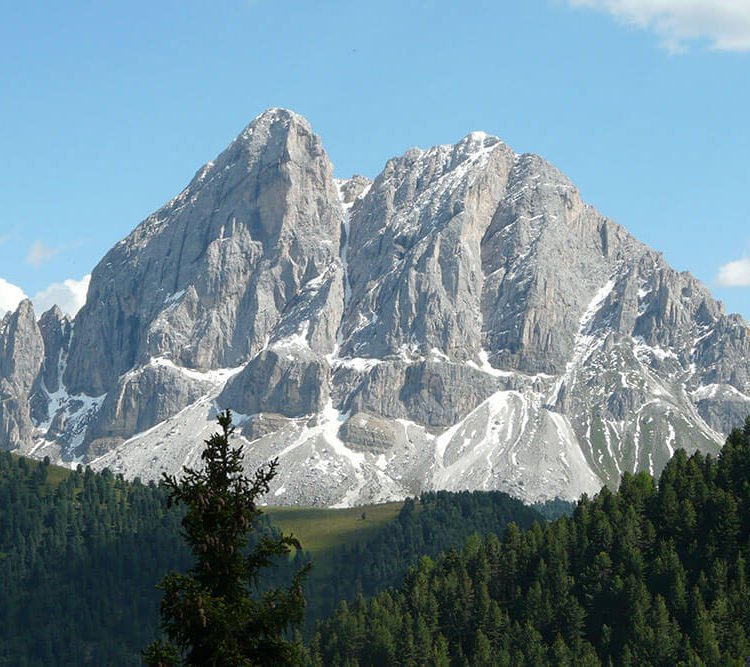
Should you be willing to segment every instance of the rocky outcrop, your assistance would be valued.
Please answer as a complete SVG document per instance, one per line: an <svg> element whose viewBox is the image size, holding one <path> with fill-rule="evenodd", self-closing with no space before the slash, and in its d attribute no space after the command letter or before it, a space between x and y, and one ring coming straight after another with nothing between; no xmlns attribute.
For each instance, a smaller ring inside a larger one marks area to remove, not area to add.
<svg viewBox="0 0 750 667"><path fill-rule="evenodd" d="M219 404L243 414L250 415L267 412L279 414L288 417L299 417L316 413L323 409L329 397L329 381L330 369L327 362L310 351L297 351L293 355L287 350L277 348L263 351L258 355L236 376L230 381L218 399Z"/></svg>
<svg viewBox="0 0 750 667"><path fill-rule="evenodd" d="M121 443L133 434L142 432L172 416L210 391L212 384L207 380L187 374L181 369L170 364L156 362L121 375L117 386L107 394L101 405L96 420L89 428L86 436L94 456L100 455Z"/></svg>
<svg viewBox="0 0 750 667"><path fill-rule="evenodd" d="M24 300L19 305L15 312L7 312L0 323L0 449L15 449L27 446L31 442L34 428L31 415L31 397L33 389L42 368L44 359L44 342L35 318L32 303L28 300Z"/></svg>
<svg viewBox="0 0 750 667"><path fill-rule="evenodd" d="M41 378L44 384L44 389L49 393L55 393L62 387L62 372L63 364L68 352L72 331L72 325L70 319L62 313L56 305L42 315L38 323L44 346L44 363Z"/></svg>
<svg viewBox="0 0 750 667"><path fill-rule="evenodd" d="M63 390L62 373L64 369L72 333L72 324L69 318L63 314L57 306L53 306L41 316L38 325L43 341L44 357L42 368L35 382L30 399L30 403L32 419L36 424L48 422L50 418L50 396Z"/></svg>
<svg viewBox="0 0 750 667"><path fill-rule="evenodd" d="M395 419L407 419L429 427L444 428L455 424L501 387L500 383L494 378L476 369L463 365L440 361L419 361L407 364L402 361L385 361L372 369L353 394L347 408L354 413L365 412Z"/></svg>
<svg viewBox="0 0 750 667"><path fill-rule="evenodd" d="M344 354L366 357L381 357L416 348L440 350L450 358L464 361L475 358L482 345L482 321L480 303L482 289L481 244L484 233L504 192L514 159L512 151L496 138L480 133L473 133L454 146L440 146L424 152L414 148L401 158L390 160L362 199L355 203L351 212L351 237L348 252L351 295L342 328Z"/></svg>
<svg viewBox="0 0 750 667"><path fill-rule="evenodd" d="M402 438L403 429L393 420L362 412L358 412L346 420L339 429L340 436L353 450L381 454L394 449Z"/></svg>

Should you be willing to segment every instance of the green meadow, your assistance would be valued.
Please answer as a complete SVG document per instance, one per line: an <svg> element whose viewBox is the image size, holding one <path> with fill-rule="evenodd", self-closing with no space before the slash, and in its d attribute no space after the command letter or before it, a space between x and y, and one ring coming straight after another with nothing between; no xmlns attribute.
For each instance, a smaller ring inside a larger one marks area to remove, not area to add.
<svg viewBox="0 0 750 667"><path fill-rule="evenodd" d="M304 551L310 554L315 565L313 576L324 576L328 568L329 562L327 557L337 548L345 544L363 543L375 536L383 527L396 518L404 502L392 502L384 504L361 506L352 508L336 509L304 507L272 507L264 508L272 523L285 533L291 533L299 540Z"/></svg>

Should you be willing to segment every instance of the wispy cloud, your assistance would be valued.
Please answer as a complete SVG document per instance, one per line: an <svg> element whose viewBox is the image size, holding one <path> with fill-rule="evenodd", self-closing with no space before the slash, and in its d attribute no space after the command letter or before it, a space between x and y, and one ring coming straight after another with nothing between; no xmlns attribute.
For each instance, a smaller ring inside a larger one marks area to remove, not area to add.
<svg viewBox="0 0 750 667"><path fill-rule="evenodd" d="M750 287L750 257L737 260L722 265L719 269L716 281L720 286L727 287Z"/></svg>
<svg viewBox="0 0 750 667"><path fill-rule="evenodd" d="M0 279L0 318L8 311L14 311L18 305L26 296L21 288L1 278Z"/></svg>
<svg viewBox="0 0 750 667"><path fill-rule="evenodd" d="M85 303L88 287L91 278L90 274L85 276L81 280L67 279L60 283L54 283L36 294L32 299L36 312L41 314L56 304L64 313L74 316Z"/></svg>
<svg viewBox="0 0 750 667"><path fill-rule="evenodd" d="M35 240L27 253L26 262L35 268L37 268L54 257L62 251L63 247L57 247L57 248L48 246L43 242L39 240Z"/></svg>
<svg viewBox="0 0 750 667"><path fill-rule="evenodd" d="M622 22L653 31L660 37L662 45L672 52L684 51L691 42L707 42L712 49L724 51L750 51L750 2L746 0L567 0L568 4L577 8L587 8L607 12Z"/></svg>
<svg viewBox="0 0 750 667"><path fill-rule="evenodd" d="M0 237L0 246L1 246L7 242L10 238L10 235L3 235L1 236Z"/></svg>

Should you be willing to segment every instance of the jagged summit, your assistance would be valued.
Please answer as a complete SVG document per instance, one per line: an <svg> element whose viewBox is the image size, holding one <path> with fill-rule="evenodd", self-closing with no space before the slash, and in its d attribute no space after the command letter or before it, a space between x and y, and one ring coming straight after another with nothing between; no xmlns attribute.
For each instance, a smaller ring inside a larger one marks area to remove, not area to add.
<svg viewBox="0 0 750 667"><path fill-rule="evenodd" d="M258 114L244 129L236 138L240 140L245 140L251 136L255 131L266 130L274 125L278 125L287 129L294 125L302 126L307 132L312 133L312 129L307 119L301 115L289 109L277 107L272 107Z"/></svg>
<svg viewBox="0 0 750 667"><path fill-rule="evenodd" d="M125 371L154 357L166 356L178 364L201 370L237 365L261 349L285 306L304 280L314 277L336 257L342 216L332 178L332 167L318 139L295 114L273 110L256 118L240 136L196 177L182 193L144 221L94 268L87 303L76 318L76 330L66 371L66 382L74 391L96 396L108 391ZM248 332L242 324L247 321L254 323ZM322 236L328 243L317 243ZM103 328L102 321L113 324Z"/></svg>
<svg viewBox="0 0 750 667"><path fill-rule="evenodd" d="M236 412L251 467L278 455L284 472L274 490L274 502L343 505L395 498L433 488L503 489L528 500L593 492L627 470L659 471L676 446L717 452L724 433L750 410L750 331L740 317L725 315L708 290L689 274L673 271L662 257L585 203L571 181L538 155L518 154L496 137L475 131L454 144L412 150L388 161L377 178L334 179L330 160L306 120L291 111L272 108L259 116L176 197L145 220L106 255L93 272L87 303L72 323L48 313L37 324L29 305L4 318L0 333L0 445L64 461L84 461L148 480L196 461L217 409L228 407Z"/></svg>
<svg viewBox="0 0 750 667"><path fill-rule="evenodd" d="M234 164L239 153L247 158L255 157L259 151L269 153L263 158L269 163L276 159L283 159L288 142L300 137L305 138L313 142L312 150L316 152L323 152L318 138L313 132L309 122L303 117L290 110L278 108L273 108L265 111L252 120L237 136L222 154L215 160L215 164L225 168Z"/></svg>

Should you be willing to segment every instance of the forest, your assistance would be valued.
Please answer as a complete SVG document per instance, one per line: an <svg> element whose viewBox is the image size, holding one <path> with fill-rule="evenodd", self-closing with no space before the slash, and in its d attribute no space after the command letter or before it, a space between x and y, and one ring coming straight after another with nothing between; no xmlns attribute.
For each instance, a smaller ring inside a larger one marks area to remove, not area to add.
<svg viewBox="0 0 750 667"><path fill-rule="evenodd" d="M431 492L406 501L396 517L362 542L343 543L314 565L304 590L307 601L305 632L309 665L635 665L742 665L750 650L750 566L750 421L731 433L719 457L677 450L657 481L646 473L624 474L617 492L605 488L593 498L583 496L573 509L562 502L532 509L500 492ZM0 467L0 665L139 665L141 649L159 635L159 582L167 572L187 570L192 560L180 532L181 508L168 508L165 487L84 469L61 473L57 467L1 452ZM312 557L303 551L267 570L259 587L281 585ZM264 513L252 539L278 532Z"/></svg>
<svg viewBox="0 0 750 667"><path fill-rule="evenodd" d="M95 664L100 665L139 665L138 651L158 630L158 607L161 593L154 587L167 570L189 567L189 553L180 536L180 512L166 511L165 494L159 486L128 482L107 472L96 474L89 469L74 471L53 483L49 481L51 466L46 462L35 462L4 452L0 454L0 655L0 664L11 666Z"/></svg>
<svg viewBox="0 0 750 667"><path fill-rule="evenodd" d="M313 665L442 665L449 666L520 665L743 665L750 654L750 596L748 559L750 546L750 418L742 430L733 430L718 458L677 450L657 482L647 473L624 474L617 493L605 488L593 498L582 497L572 516L545 523L537 522L526 532L511 524L502 536L471 537L461 549L451 549L437 560L425 557L407 573L402 585L368 598L360 595L353 604L340 603L333 616L320 624L311 647Z"/></svg>
<svg viewBox="0 0 750 667"><path fill-rule="evenodd" d="M180 532L181 508L167 508L167 494L162 485L129 482L106 471L100 474L83 468L68 473L52 465L0 453L0 665L141 665L140 650L158 635L160 591L155 587L167 572L188 570L192 559ZM436 555L451 547L459 548L470 535L503 530L511 521L525 528L542 519L540 513L503 493L457 493L437 492L407 501L395 519L365 541L341 545L325 556L328 562L315 562L305 588L307 603L305 635L311 636L316 623L342 600L353 601L359 593L374 594L399 583L409 566L417 563L422 554ZM261 588L282 585L311 556L303 551L289 562L281 562L265 572ZM276 530L265 513L252 540ZM570 509L559 502L539 509L554 513Z"/></svg>

